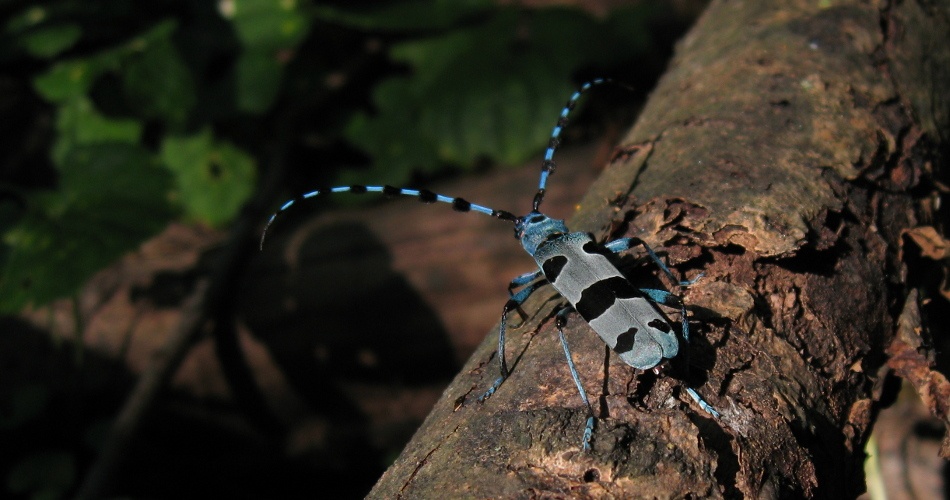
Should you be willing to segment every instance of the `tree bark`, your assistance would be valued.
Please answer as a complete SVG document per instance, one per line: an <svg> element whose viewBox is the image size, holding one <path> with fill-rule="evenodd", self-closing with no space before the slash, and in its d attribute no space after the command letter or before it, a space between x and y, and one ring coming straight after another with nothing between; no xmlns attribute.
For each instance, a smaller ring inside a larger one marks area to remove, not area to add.
<svg viewBox="0 0 950 500"><path fill-rule="evenodd" d="M706 276L683 293L691 315L692 339L668 376L639 373L619 360L578 316L571 315L566 333L598 419L590 453L579 451L585 416L564 359L551 316L558 301L553 291L539 290L510 322L508 354L512 375L488 401L475 401L497 376L496 334L489 335L455 379L405 450L370 493L370 498L549 497L854 497L864 490L863 451L889 372L894 369L927 389L933 411L946 421L947 381L929 368L927 353L912 323L918 306L907 290L900 254L901 231L929 216L920 194L928 192L940 145L948 125L948 5L917 2L715 1L677 48L677 55L615 157L567 223L570 228L612 237L637 236L665 251L670 262L684 277ZM718 420L703 412L682 390L688 383L723 415ZM639 283L643 282L646 264L633 267ZM556 175L549 190L558 190Z"/></svg>

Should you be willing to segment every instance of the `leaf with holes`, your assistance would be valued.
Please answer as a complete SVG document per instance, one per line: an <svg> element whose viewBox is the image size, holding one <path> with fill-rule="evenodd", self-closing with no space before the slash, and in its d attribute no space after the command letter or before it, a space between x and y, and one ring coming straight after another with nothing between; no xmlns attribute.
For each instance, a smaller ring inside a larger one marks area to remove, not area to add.
<svg viewBox="0 0 950 500"><path fill-rule="evenodd" d="M246 153L225 141L215 141L210 130L206 130L189 137L169 137L164 140L161 149L161 160L174 174L178 190L178 201L190 217L213 226L220 226L230 221L253 191L256 170L254 160Z"/></svg>

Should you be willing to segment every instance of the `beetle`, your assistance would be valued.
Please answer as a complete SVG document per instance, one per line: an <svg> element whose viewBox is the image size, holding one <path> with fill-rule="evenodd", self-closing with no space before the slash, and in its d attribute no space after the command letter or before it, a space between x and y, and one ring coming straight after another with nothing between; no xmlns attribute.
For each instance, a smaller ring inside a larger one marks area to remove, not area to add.
<svg viewBox="0 0 950 500"><path fill-rule="evenodd" d="M314 190L283 204L268 220L262 232L260 244L262 249L269 228L279 215L288 210L299 201L330 193L379 193L389 196L412 196L424 203L448 203L458 212L476 212L514 223L514 231L523 248L536 262L538 269L515 277L508 286L509 298L503 309L499 330L497 353L500 375L488 390L478 398L481 402L491 397L509 375L505 352L507 314L520 307L534 291L549 284L568 302L555 314L555 323L573 380L586 407L588 415L581 444L584 450L589 450L595 421L594 413L577 371L563 330L570 312L575 310L626 364L638 369L659 371L661 363L679 354L679 341L672 327L654 304L662 304L680 309L683 342L689 341L689 325L685 305L679 297L665 290L635 287L618 269L608 256L641 246L663 273L680 286L692 285L701 275L689 281L678 281L656 253L641 239L628 236L600 245L590 233L569 231L564 220L551 218L540 211L549 177L555 170L554 155L560 143L560 136L580 96L591 87L611 81L607 79L596 79L584 84L571 95L552 131L542 164L539 184L530 212L522 216L472 203L462 198L445 196L423 189L354 185ZM693 389L687 386L686 391L703 410L717 418L721 415Z"/></svg>

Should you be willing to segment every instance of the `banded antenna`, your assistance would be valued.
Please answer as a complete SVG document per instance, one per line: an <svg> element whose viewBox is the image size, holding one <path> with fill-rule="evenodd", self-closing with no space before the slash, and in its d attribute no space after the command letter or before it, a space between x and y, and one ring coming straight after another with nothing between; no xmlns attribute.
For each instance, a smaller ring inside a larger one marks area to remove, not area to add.
<svg viewBox="0 0 950 500"><path fill-rule="evenodd" d="M353 185L314 190L299 197L302 200L316 197L322 194L350 192L356 194L375 192L390 196L399 195L417 197L419 201L428 204L439 202L451 204L454 210L461 212L475 211L504 220L517 221L518 217L509 212L491 209L491 208L471 203L460 197L451 197L435 193L425 189L420 190L394 187L389 185L381 186L371 186ZM294 199L288 201L270 217L264 228L260 242L260 247L262 250L268 229L279 215L293 206L298 200Z"/></svg>
<svg viewBox="0 0 950 500"><path fill-rule="evenodd" d="M556 164L553 159L555 153L560 144L560 134L567 125L569 121L569 114L575 107L581 95L593 86L613 81L610 79L595 79L583 84L579 89L572 94L567 103L563 108L556 124L552 131L548 146L542 161L538 191L534 198L532 207L533 211L539 211L539 207L545 195L547 179L556 169Z"/></svg>
<svg viewBox="0 0 950 500"><path fill-rule="evenodd" d="M438 202L451 204L454 210L461 212L472 211L485 214L503 220L516 222L521 218L509 212L495 209L471 203L462 198L446 196L422 189L397 188L389 185L375 186L352 185L318 189L304 194L297 198L287 201L269 218L263 230L259 246L262 251L268 230L278 216L292 207L298 202L325 194L336 193L351 193L355 194L374 193L381 193L387 196L408 196L417 197L419 201L428 204ZM545 194L547 179L556 169L554 155L561 142L560 135L569 122L569 115L584 92L596 85L613 81L609 79L596 79L585 83L571 95L567 103L562 109L557 122L552 131L542 163L538 190L533 200L532 211L537 212Z"/></svg>

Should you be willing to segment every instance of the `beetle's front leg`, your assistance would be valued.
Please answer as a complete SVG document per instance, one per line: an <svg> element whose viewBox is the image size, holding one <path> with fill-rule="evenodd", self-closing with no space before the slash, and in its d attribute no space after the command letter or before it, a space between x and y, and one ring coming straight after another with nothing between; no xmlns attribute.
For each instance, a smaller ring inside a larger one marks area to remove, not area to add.
<svg viewBox="0 0 950 500"><path fill-rule="evenodd" d="M499 359L500 371L500 375L486 392L477 399L483 401L491 396L505 380L509 373L506 360L505 351L505 340L507 317L510 312L520 307L523 303L534 291L547 283L546 281L534 283L511 296L504 306L500 322L497 353ZM516 281L536 273L527 273L514 279L509 286L509 291L517 286Z"/></svg>

